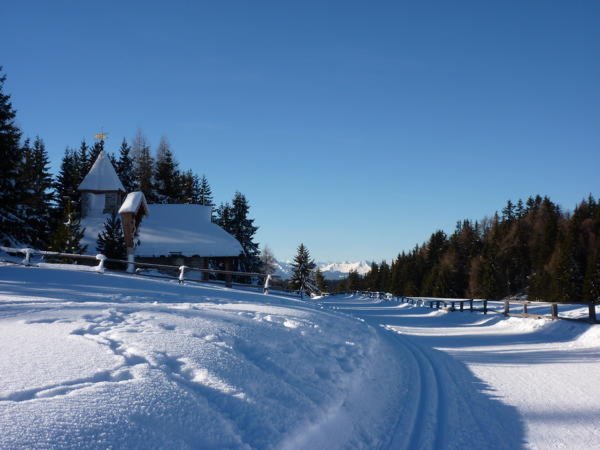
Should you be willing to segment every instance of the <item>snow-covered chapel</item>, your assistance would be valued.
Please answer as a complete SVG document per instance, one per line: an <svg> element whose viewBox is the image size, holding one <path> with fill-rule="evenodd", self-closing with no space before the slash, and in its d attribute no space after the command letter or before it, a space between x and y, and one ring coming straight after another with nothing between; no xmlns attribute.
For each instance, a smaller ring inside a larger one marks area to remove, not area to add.
<svg viewBox="0 0 600 450"><path fill-rule="evenodd" d="M212 207L190 204L148 204L142 192L133 192L125 195L125 189L106 153L102 151L79 186L82 199L82 213L81 226L86 229L82 243L87 245L87 253L96 255L96 241L109 215L116 212L120 215L129 258L141 262L148 262L164 264L185 265L203 268L215 266L231 269L236 267L238 258L243 251L241 245L234 237L211 221Z"/></svg>

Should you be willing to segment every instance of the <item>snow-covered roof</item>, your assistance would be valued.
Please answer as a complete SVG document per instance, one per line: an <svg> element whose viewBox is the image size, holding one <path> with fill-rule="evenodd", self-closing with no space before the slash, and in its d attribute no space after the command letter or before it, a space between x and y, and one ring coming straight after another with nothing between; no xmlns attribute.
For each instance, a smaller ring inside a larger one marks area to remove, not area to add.
<svg viewBox="0 0 600 450"><path fill-rule="evenodd" d="M110 160L104 151L101 151L98 156L92 167L79 186L79 191L126 191L118 176Z"/></svg>
<svg viewBox="0 0 600 450"><path fill-rule="evenodd" d="M148 210L147 202L143 193L138 191L129 193L125 199L119 210L119 214L126 213L136 213L143 204L145 208L147 212Z"/></svg>
<svg viewBox="0 0 600 450"><path fill-rule="evenodd" d="M158 256L178 252L185 256L192 256L197 255L207 257L229 256L238 257L242 251L242 247L236 239L216 224L212 223L210 219L212 208L207 206L183 204L150 204L149 209L149 215L143 219L138 231L140 244L135 251L136 256Z"/></svg>
<svg viewBox="0 0 600 450"><path fill-rule="evenodd" d="M167 256L171 253L179 253L183 256L222 257L238 257L243 250L239 242L219 226L211 222L211 207L185 204L148 204L149 215L142 219L138 229L138 238L140 243L135 250L135 255L144 257ZM96 242L98 234L104 229L104 224L108 215L102 216L86 217L81 220L81 226L86 228L82 244L88 244L87 254L96 254Z"/></svg>

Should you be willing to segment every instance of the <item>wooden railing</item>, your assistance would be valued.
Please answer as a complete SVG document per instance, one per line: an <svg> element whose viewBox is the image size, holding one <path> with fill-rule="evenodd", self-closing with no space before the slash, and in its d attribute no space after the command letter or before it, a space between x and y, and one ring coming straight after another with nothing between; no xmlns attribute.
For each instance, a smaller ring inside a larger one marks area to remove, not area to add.
<svg viewBox="0 0 600 450"><path fill-rule="evenodd" d="M444 308L450 311L478 311L487 314L491 312L502 314L506 316L511 316L558 319L575 320L570 318L559 315L559 306L587 306L588 310L587 320L591 323L598 323L596 312L597 302L588 302L584 301L578 302L536 301L514 299L492 300L488 299L468 298L463 299L453 298L420 297L406 296L395 296L391 293L367 291L344 291L333 295L361 295L373 298L395 301L401 303L409 303L416 306L427 307L434 309ZM531 313L530 308L541 308L548 308L548 314ZM521 308L519 312L515 311L515 307Z"/></svg>
<svg viewBox="0 0 600 450"><path fill-rule="evenodd" d="M423 297L398 297L401 303L406 303L419 304L422 306L439 309L443 307L451 311L463 311L468 308L469 311L480 311L486 314L491 311L492 312L500 313L506 316L512 316L542 318L550 318L554 320L565 317L559 317L559 306L587 306L588 310L588 321L591 323L597 323L596 307L597 303L593 302L567 302L545 301L536 301L513 299L494 300L473 298L469 299L437 298ZM548 314L541 314L529 311L529 307L536 308L548 308ZM516 306L517 304L520 308L520 312L511 311L511 306Z"/></svg>
<svg viewBox="0 0 600 450"><path fill-rule="evenodd" d="M41 256L45 263L51 263L58 259L67 260L85 261L88 265L93 265L97 260L97 264L94 268L97 272L102 273L106 270L106 263L118 264L122 269L137 275L176 279L182 284L189 281L196 282L223 284L228 287L238 286L245 287L252 287L269 294L272 282L279 284L276 276L255 272L245 272L188 266L182 266L131 261L109 258L102 254L94 255L87 255L38 250L27 248L17 248L0 246L0 251L13 255L23 255L23 260L12 262L28 266L36 265L32 258L36 256ZM296 296L296 293L277 286L276 291L281 294ZM200 273L200 279L193 279L189 277L190 272ZM147 274L147 269L155 269L159 271L160 275Z"/></svg>

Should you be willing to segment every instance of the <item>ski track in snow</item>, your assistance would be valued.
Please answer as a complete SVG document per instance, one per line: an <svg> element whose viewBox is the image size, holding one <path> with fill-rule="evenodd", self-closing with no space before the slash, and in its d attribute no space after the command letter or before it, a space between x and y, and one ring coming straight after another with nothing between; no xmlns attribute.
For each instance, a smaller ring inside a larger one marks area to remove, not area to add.
<svg viewBox="0 0 600 450"><path fill-rule="evenodd" d="M600 326L574 322L502 317L498 314L466 313L438 311L401 304L351 296L347 298L333 297L324 301L328 307L341 313L354 315L373 325L378 324L393 334L400 347L408 350L412 376L407 375L413 388L410 400L416 407L410 412L400 412L395 436L391 441L390 448L600 448L600 431L597 401L600 396L599 384L589 375L600 371ZM573 306L560 306L563 315L570 317L585 317L586 309Z"/></svg>

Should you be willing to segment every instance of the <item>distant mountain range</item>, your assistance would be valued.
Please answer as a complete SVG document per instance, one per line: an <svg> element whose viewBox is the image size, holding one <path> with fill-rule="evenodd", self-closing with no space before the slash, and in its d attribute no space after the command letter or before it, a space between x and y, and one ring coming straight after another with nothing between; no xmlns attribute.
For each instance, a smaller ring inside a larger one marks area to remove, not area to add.
<svg viewBox="0 0 600 450"><path fill-rule="evenodd" d="M337 280L345 278L351 270L357 271L361 275L365 275L371 270L370 263L366 261L359 261L357 262L344 262L340 263L322 262L317 263L317 267L321 270L326 280ZM292 261L277 261L276 265L277 267L276 275L283 279L288 279L291 277L292 269L291 267Z"/></svg>

